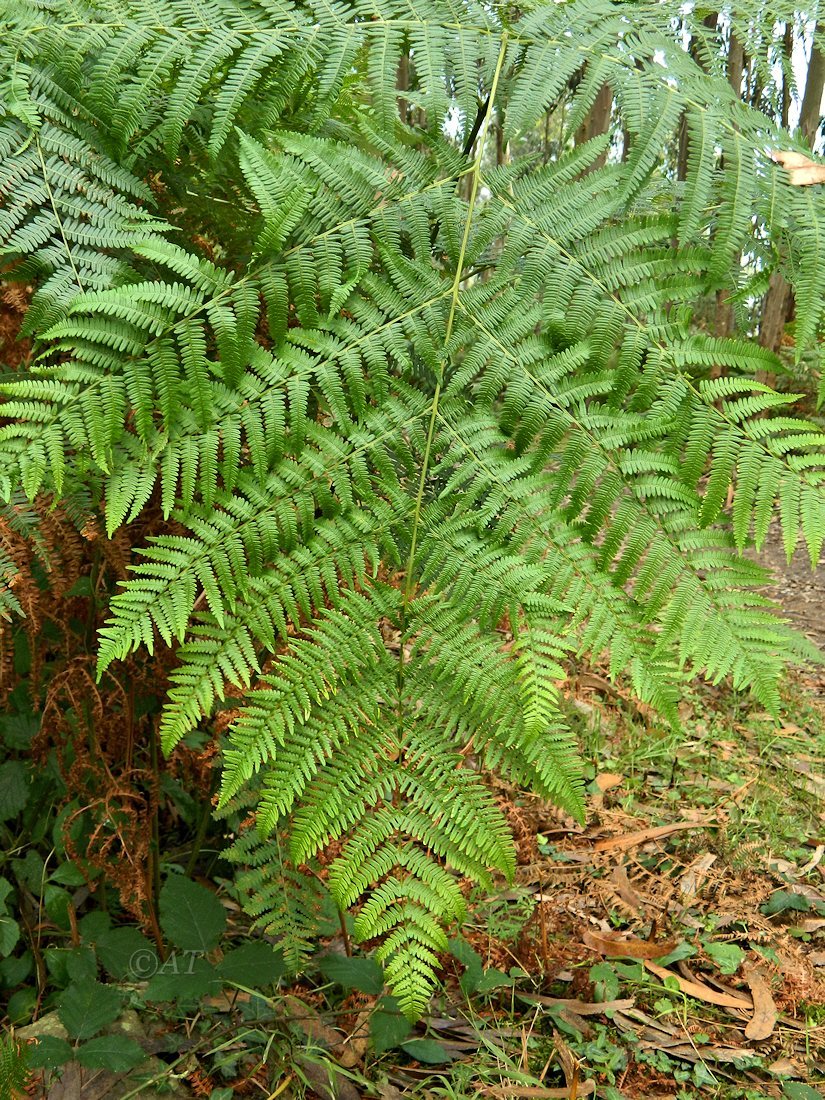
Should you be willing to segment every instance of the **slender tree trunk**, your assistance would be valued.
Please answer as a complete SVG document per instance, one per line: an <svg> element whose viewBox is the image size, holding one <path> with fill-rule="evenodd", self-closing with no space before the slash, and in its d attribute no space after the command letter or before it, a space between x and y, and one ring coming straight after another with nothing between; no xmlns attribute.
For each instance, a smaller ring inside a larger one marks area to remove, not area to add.
<svg viewBox="0 0 825 1100"><path fill-rule="evenodd" d="M399 91L403 92L410 89L409 54L403 53L399 61L397 77L397 87ZM400 97L398 102L399 104L399 111L402 122L406 124L408 120L408 100L404 97Z"/></svg>
<svg viewBox="0 0 825 1100"><path fill-rule="evenodd" d="M776 271L772 274L767 292L765 296L760 328L759 341L761 345L775 352L779 351L784 333L788 307L792 298L792 293L790 287L780 272ZM770 382L770 378L766 376L761 380Z"/></svg>
<svg viewBox="0 0 825 1100"><path fill-rule="evenodd" d="M775 271L772 276L763 302L759 336L759 344L778 354L781 347L786 323L793 318L795 304L792 289L779 271ZM808 142L813 146L821 121L821 106L823 90L825 83L825 58L822 51L816 44L816 25L800 115L799 129ZM773 386L775 380L774 376L760 371L757 379ZM787 124L786 91L783 86L782 114L783 124ZM790 32L786 29L784 40L787 48Z"/></svg>
<svg viewBox="0 0 825 1100"><path fill-rule="evenodd" d="M677 158L677 179L683 182L687 177L687 164L689 149L689 135L687 124L686 115L682 114L679 132ZM700 48L700 41L696 35L692 36L688 45L688 54L702 70L706 72L706 66ZM715 32L718 20L718 14L714 12L702 19L703 27Z"/></svg>
<svg viewBox="0 0 825 1100"><path fill-rule="evenodd" d="M727 79L737 96L741 96L742 82L746 61L743 48L736 35L731 32L727 65Z"/></svg>
<svg viewBox="0 0 825 1100"><path fill-rule="evenodd" d="M807 141L813 146L822 122L822 101L825 84L825 55L817 43L817 25L815 24L813 34L813 41L800 116L800 130Z"/></svg>
<svg viewBox="0 0 825 1100"><path fill-rule="evenodd" d="M737 96L741 96L742 81L745 64L745 56L741 43L731 31L727 64L727 79ZM717 291L716 302L715 333L718 337L725 338L732 334L734 327L734 316L729 289L725 288ZM731 261L734 266L740 264L740 257L738 253Z"/></svg>
<svg viewBox="0 0 825 1100"><path fill-rule="evenodd" d="M783 67L781 110L780 122L783 128L787 130L789 126L789 119L791 99L791 84L787 73ZM790 62L793 46L793 36L792 27L790 21L786 24L783 36L783 54L785 59Z"/></svg>
<svg viewBox="0 0 825 1100"><path fill-rule="evenodd" d="M683 182L687 177L687 166L689 147L689 134L687 124L686 117L683 113L680 123L678 139L677 166L677 180Z"/></svg>
<svg viewBox="0 0 825 1100"><path fill-rule="evenodd" d="M609 84L604 84L599 91L590 112L578 130L575 136L575 144L580 145L593 138L608 131L611 119L613 96L612 89ZM607 152L606 151L593 162L588 171L594 170L603 166L606 161Z"/></svg>

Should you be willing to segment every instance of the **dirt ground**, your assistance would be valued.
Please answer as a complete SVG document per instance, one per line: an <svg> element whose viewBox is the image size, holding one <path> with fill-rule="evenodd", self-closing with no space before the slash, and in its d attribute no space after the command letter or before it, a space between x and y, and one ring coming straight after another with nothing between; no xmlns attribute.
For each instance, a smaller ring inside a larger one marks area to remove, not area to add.
<svg viewBox="0 0 825 1100"><path fill-rule="evenodd" d="M825 554L817 571L812 570L807 550L801 543L790 563L786 559L781 532L778 525L773 525L765 545L756 559L771 569L776 577L776 582L767 592L781 604L794 626L825 652Z"/></svg>

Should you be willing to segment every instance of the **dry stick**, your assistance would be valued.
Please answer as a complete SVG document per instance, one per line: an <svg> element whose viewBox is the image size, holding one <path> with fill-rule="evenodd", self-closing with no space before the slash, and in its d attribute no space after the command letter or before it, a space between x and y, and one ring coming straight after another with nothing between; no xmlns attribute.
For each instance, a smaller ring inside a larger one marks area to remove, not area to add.
<svg viewBox="0 0 825 1100"><path fill-rule="evenodd" d="M159 924L158 911L160 888L160 839L159 816L159 765L156 722L150 723L150 757L153 780L153 793L152 836L149 865L147 869L147 887L149 920L161 959L165 961L167 954L164 940Z"/></svg>
<svg viewBox="0 0 825 1100"><path fill-rule="evenodd" d="M538 904L538 910L540 934L540 943L543 969L546 978L549 968L549 956L547 936L546 920L544 910L544 901L540 900ZM539 880L540 893L543 899L545 893L542 879Z"/></svg>

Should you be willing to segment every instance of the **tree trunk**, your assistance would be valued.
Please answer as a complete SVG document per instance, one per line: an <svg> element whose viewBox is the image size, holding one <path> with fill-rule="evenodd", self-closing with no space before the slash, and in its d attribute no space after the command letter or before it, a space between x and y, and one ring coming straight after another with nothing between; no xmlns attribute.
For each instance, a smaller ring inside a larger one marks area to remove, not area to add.
<svg viewBox="0 0 825 1100"><path fill-rule="evenodd" d="M788 309L792 298L791 289L781 273L777 271L771 275L769 286L764 301L759 337L759 343L773 352L778 352L782 342Z"/></svg>
<svg viewBox="0 0 825 1100"><path fill-rule="evenodd" d="M758 343L776 353L780 352L786 324L793 316L795 303L792 289L778 270L771 275L768 290L763 301ZM800 116L800 130L808 142L813 146L821 121L821 105L823 89L825 82L825 59L822 51L816 44L816 25ZM765 372L758 372L757 379L773 386L776 378ZM783 124L786 116L785 91L783 87ZM786 30L785 43L789 38Z"/></svg>
<svg viewBox="0 0 825 1100"><path fill-rule="evenodd" d="M509 146L504 139L504 132L501 122L498 118L495 124L496 156L496 165L499 167L509 163Z"/></svg>
<svg viewBox="0 0 825 1100"><path fill-rule="evenodd" d="M783 67L781 110L780 122L782 127L787 130L789 126L789 118L791 99L791 84L787 73ZM793 33L791 23L787 22L783 37L783 55L789 65L792 54L793 44Z"/></svg>
<svg viewBox="0 0 825 1100"><path fill-rule="evenodd" d="M822 108L823 88L825 88L825 55L822 50L816 43L817 25L814 25L813 42L800 116L800 131L812 147L819 132L822 121Z"/></svg>
<svg viewBox="0 0 825 1100"><path fill-rule="evenodd" d="M737 96L741 96L743 75L745 66L745 57L743 48L737 37L731 31L727 67L727 78Z"/></svg>
<svg viewBox="0 0 825 1100"><path fill-rule="evenodd" d="M736 95L740 97L745 63L744 51L737 37L731 31L727 67L727 78ZM734 317L733 308L730 301L730 289L724 288L716 292L716 307L715 330L717 336L721 338L729 337L734 329ZM736 265L741 261L738 254L732 259L732 264Z"/></svg>
<svg viewBox="0 0 825 1100"><path fill-rule="evenodd" d="M604 84L599 91L590 112L575 134L575 144L580 145L593 138L608 131L610 125L613 99L612 89L609 84ZM591 171L604 166L606 161L607 151L605 150L593 163L587 170Z"/></svg>
<svg viewBox="0 0 825 1100"><path fill-rule="evenodd" d="M409 56L407 53L403 53L399 61L397 77L397 89L402 92L409 90L410 86ZM405 125L408 123L408 100L404 97L399 97L398 101L400 118Z"/></svg>
<svg viewBox="0 0 825 1100"><path fill-rule="evenodd" d="M683 182L687 177L687 162L689 150L689 134L685 115L683 114L680 123L677 158L677 179ZM688 54L702 70L706 72L706 67L700 54L699 41L693 34L688 45ZM714 12L704 17L702 23L705 28L715 31L718 20L718 14Z"/></svg>

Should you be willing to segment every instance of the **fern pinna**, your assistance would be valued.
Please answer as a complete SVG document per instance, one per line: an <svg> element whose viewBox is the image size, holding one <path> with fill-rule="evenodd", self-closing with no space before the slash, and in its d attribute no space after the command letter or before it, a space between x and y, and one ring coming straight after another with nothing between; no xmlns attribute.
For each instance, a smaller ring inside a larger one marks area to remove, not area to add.
<svg viewBox="0 0 825 1100"><path fill-rule="evenodd" d="M230 696L240 713L224 739L221 811L237 822L253 804L257 829L240 833L233 851L259 922L282 934L298 868L339 840L328 883L338 907L357 907L356 937L375 942L391 988L410 1017L426 1007L449 925L463 914L462 875L483 883L514 870L513 841L484 777L491 769L581 816L582 789L575 747L558 702L569 654L608 655L611 672L674 723L682 678L727 679L775 712L782 664L808 651L758 589L767 575L743 553L779 516L789 555L802 537L815 563L825 537L824 432L792 413L796 397L757 380L785 368L751 338L715 338L692 322L697 306L724 289L747 319L747 301L775 270L795 287L797 356L821 334L823 197L790 187L768 153L793 141L740 99L715 70L711 30L702 57L685 51L677 29L694 18L681 4L608 2L539 0L523 12L470 0L339 2L15 0L5 15L0 225L5 263L36 287L26 326L40 352L29 370L5 373L0 481L4 496L86 496L103 509L110 534L156 504L169 522L142 550L100 636L99 673L138 647L175 646L178 660L161 731L168 751ZM585 143L573 139L601 86L610 81L618 127ZM535 124L547 114L561 121L552 155L534 153ZM688 135L687 178L674 173L670 151L679 133ZM289 955L299 966L306 928Z"/></svg>

